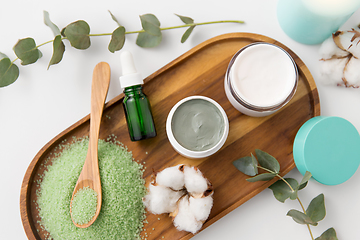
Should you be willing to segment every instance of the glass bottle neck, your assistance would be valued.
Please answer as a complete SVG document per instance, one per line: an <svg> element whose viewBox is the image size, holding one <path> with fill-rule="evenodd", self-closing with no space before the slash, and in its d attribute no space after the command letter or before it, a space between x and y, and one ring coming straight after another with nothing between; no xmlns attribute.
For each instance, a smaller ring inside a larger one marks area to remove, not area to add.
<svg viewBox="0 0 360 240"><path fill-rule="evenodd" d="M131 94L131 93L133 94L138 93L138 94L142 93L142 85L133 85L135 86L130 86L125 88L124 91L125 94Z"/></svg>

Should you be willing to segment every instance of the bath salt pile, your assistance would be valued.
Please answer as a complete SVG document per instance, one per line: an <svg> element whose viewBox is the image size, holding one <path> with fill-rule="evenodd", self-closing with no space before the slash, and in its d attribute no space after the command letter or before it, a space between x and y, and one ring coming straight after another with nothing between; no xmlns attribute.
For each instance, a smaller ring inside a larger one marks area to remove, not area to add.
<svg viewBox="0 0 360 240"><path fill-rule="evenodd" d="M213 204L213 189L211 184L196 167L192 167L184 165L179 165L167 168L159 172L153 174L153 178L148 188L148 192L143 201L148 211L154 214L159 214L168 213L170 217L172 217L174 226L180 231L187 231L194 234L200 230L203 224L207 219L211 211Z"/></svg>
<svg viewBox="0 0 360 240"><path fill-rule="evenodd" d="M73 221L77 224L82 225L88 223L95 215L97 207L97 197L98 195L96 191L91 188L87 187L86 187L79 189L75 194L73 199L71 208L72 216Z"/></svg>
<svg viewBox="0 0 360 240"><path fill-rule="evenodd" d="M70 202L73 190L84 163L88 147L88 138L75 140L72 144L64 146L65 148L60 155L53 159L53 163L44 174L37 194L38 198L36 203L39 211L39 215L41 219L40 224L49 234L48 239L88 239L140 239L140 235L145 217L145 209L142 200L146 193L145 181L142 177L143 167L132 159L132 154L118 142L114 140L99 140L99 149L98 153L99 161L99 166L101 178L103 199L101 211L96 221L89 228L79 228L74 225L71 219L70 212ZM78 219L86 220L86 212L79 211ZM91 192L84 200L92 198Z"/></svg>
<svg viewBox="0 0 360 240"><path fill-rule="evenodd" d="M319 52L321 56L320 63L320 80L326 84L333 85L356 88L360 88L360 43L360 29L353 29L346 31L338 31L322 43Z"/></svg>

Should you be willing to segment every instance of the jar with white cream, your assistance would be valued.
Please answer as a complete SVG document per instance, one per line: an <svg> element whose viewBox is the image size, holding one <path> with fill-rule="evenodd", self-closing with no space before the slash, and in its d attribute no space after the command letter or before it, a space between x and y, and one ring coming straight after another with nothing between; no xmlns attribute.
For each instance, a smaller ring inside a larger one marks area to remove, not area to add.
<svg viewBox="0 0 360 240"><path fill-rule="evenodd" d="M292 57L283 49L276 45L262 42L258 42L246 46L239 50L232 58L227 69L224 82L226 95L233 106L239 111L247 115L257 117L261 117L269 115L277 111L288 103L295 94L298 82L298 73L296 64Z"/></svg>

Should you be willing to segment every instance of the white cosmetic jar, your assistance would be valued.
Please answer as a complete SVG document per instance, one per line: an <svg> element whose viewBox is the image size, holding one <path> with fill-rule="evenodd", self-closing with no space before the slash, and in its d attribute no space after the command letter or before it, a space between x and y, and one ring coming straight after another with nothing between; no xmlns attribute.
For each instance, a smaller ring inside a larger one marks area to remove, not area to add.
<svg viewBox="0 0 360 240"><path fill-rule="evenodd" d="M226 95L231 104L239 111L247 115L255 117L261 117L269 115L277 111L287 104L292 98L296 91L298 83L298 72L296 64L292 57L285 50L278 46L270 43L259 42L250 44L240 49L232 58L227 69L224 82Z"/></svg>
<svg viewBox="0 0 360 240"><path fill-rule="evenodd" d="M166 130L167 136L173 148L180 154L185 157L193 159L204 158L216 153L224 144L227 138L229 131L229 122L226 114L222 107L217 102L210 98L203 96L191 96L178 101L169 112L166 123ZM182 128L177 129L178 125Z"/></svg>

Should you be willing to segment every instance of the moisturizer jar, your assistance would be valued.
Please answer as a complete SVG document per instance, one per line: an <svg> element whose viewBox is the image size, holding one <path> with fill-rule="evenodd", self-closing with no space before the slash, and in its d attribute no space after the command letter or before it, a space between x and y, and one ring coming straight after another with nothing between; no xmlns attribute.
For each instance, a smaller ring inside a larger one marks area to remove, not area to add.
<svg viewBox="0 0 360 240"><path fill-rule="evenodd" d="M295 94L298 82L298 72L296 64L292 58L285 50L274 44L260 42L247 45L238 51L232 58L227 69L224 82L226 95L232 105L239 111L247 115L257 117L261 117L269 115L277 111L288 103Z"/></svg>
<svg viewBox="0 0 360 240"><path fill-rule="evenodd" d="M229 131L229 124L227 116L222 107L215 101L207 97L201 96L190 96L179 101L171 110L167 118L166 125L166 131L168 139L175 150L180 154L188 158L205 158L217 152L224 144L227 138Z"/></svg>

